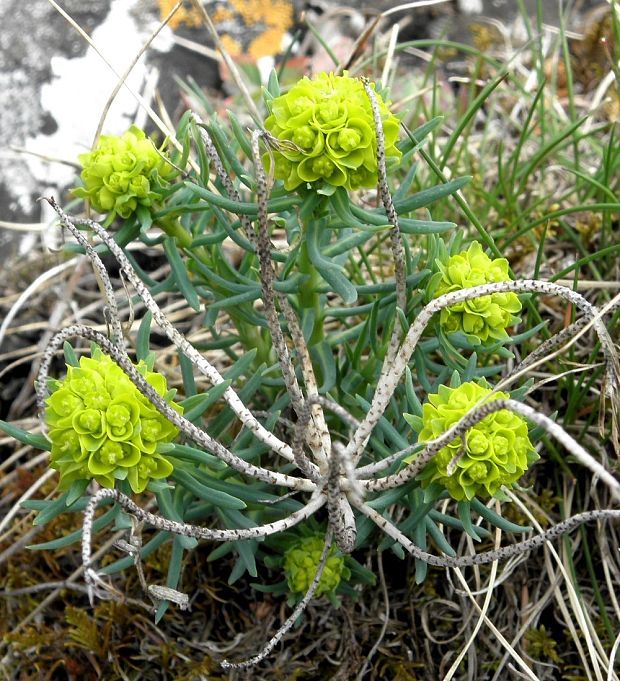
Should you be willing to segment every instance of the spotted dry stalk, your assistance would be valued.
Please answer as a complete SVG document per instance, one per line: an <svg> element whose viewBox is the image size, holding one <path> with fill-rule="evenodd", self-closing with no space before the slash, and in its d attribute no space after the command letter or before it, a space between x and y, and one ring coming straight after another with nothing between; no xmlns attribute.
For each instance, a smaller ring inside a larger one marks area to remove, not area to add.
<svg viewBox="0 0 620 681"><path fill-rule="evenodd" d="M332 535L329 529L326 534L324 546L319 561L316 572L306 594L298 604L276 633L257 655L244 661L235 663L224 660L220 663L223 668L228 669L239 669L248 668L259 663L268 656L275 646L292 627L296 621L301 615L314 595L318 586L327 561L332 542Z"/></svg>
<svg viewBox="0 0 620 681"><path fill-rule="evenodd" d="M299 418L304 408L304 399L299 388L295 373L279 322L275 304L275 294L273 284L274 275L271 262L272 245L269 238L267 201L268 195L267 179L259 151L259 140L263 138L268 145L271 137L260 131L254 131L252 135L252 158L255 167L257 180L257 206L258 210L257 249L261 270L261 284L266 312L266 316L292 405ZM305 432L306 441L323 473L326 469L331 447L330 435L321 410L317 405L313 405ZM285 296L281 295L280 300L285 312L285 316L297 350L308 396L317 395L318 390L309 352L294 311Z"/></svg>
<svg viewBox="0 0 620 681"><path fill-rule="evenodd" d="M367 78L362 79L365 91L370 101L377 143L377 158L379 194L391 226L390 235L392 254L394 262L394 274L397 306L405 313L407 300L405 255L398 217L389 188L387 178L385 144L381 115L375 93ZM396 317L390 341L384 362L385 366L391 364L396 353L402 334Z"/></svg>
<svg viewBox="0 0 620 681"><path fill-rule="evenodd" d="M619 361L614 344L596 308L578 293L568 288L549 282L534 280L516 280L484 284L444 294L433 300L425 306L412 324L393 362L387 367L385 363L376 387L373 400L365 418L353 435L347 449L347 453L359 460L374 428L381 418L424 331L434 314L452 305L495 293L539 293L561 297L574 305L581 310L591 323L599 339L606 363L607 388L610 398L617 398L620 394Z"/></svg>
<svg viewBox="0 0 620 681"><path fill-rule="evenodd" d="M258 218L255 230L247 217L241 216L242 224L259 257L265 314L279 357L286 388L297 415L291 443L284 442L265 428L230 386L222 396L241 422L256 438L297 468L296 475L247 463L171 408L135 368L124 347L113 289L98 256L76 225L88 226L110 250L125 277L169 339L214 386L225 381L219 373L167 319L114 240L96 222L68 217L53 200L49 200L60 220L86 250L103 283L111 322L111 339L85 326L74 325L54 335L42 360L37 389L38 408L44 408L48 373L52 358L67 338L79 337L94 341L116 362L143 395L189 439L245 476L310 496L302 508L274 522L243 529L206 528L173 521L145 510L118 490L100 489L89 501L84 518L82 558L91 594L101 595L104 583L97 573L91 556L92 526L98 503L110 498L139 521L174 534L212 541L231 541L268 536L290 528L314 515L320 509L326 506L329 523L322 557L309 591L282 626L258 655L239 663L223 662L225 668L244 668L262 661L305 609L319 582L333 537L340 550L351 551L355 543L357 510L416 558L436 567L459 568L502 560L532 550L590 520L620 519L620 510L600 510L575 515L541 534L503 548L460 557L434 555L418 548L395 524L363 500L370 494L395 488L409 482L443 447L494 411L505 408L539 425L608 486L616 500L620 500L620 483L553 420L512 399L501 399L478 405L436 440L411 446L376 463L356 467L369 439L389 403L422 334L434 314L450 305L497 292L538 293L557 295L578 307L585 318L545 343L546 352L591 323L603 348L609 394L618 395L618 365L615 347L597 309L572 290L547 282L527 280L494 283L445 294L427 304L411 325L401 344L394 334L391 361L384 363L370 408L361 423L340 405L318 394L310 356L294 312L285 296L276 297L268 227L266 175L261 165L258 144L264 133L256 132L251 140L258 181ZM230 198L240 201L239 195L227 174L208 135L201 129L206 150ZM350 429L350 441L345 445L330 437L323 410L330 410ZM306 395L296 380L294 362L283 334L288 329L301 369ZM393 463L417 450L416 460L396 473L382 475ZM380 163L380 178L386 193L381 195L389 217L391 199ZM402 304L402 278L397 268L397 306ZM533 360L525 358L522 368L539 358L540 349ZM285 314L282 322L277 311L276 300ZM394 234L399 237L397 222L392 222ZM368 93L376 115L376 100ZM396 260L399 241L393 241Z"/></svg>
<svg viewBox="0 0 620 681"><path fill-rule="evenodd" d="M75 220L66 215L53 199L48 200L59 216L63 225L68 228L79 241L76 224L85 225L94 231L97 236L108 248L119 264L121 273L134 288L136 292L152 315L155 321L177 349L189 359L192 363L209 381L214 387L224 382L223 377L193 345L171 324L136 273L121 249L107 231L94 221L82 218ZM292 453L289 446L280 440L255 419L250 411L241 401L233 389L229 387L225 391L223 396L228 405L238 417L246 428L271 449L290 461L292 460ZM43 404L39 398L39 409L43 409Z"/></svg>

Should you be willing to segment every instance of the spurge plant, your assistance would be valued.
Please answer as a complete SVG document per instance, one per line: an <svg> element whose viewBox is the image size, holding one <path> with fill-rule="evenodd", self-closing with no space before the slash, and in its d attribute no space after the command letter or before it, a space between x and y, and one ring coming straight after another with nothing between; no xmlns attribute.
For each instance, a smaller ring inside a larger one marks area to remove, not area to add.
<svg viewBox="0 0 620 681"><path fill-rule="evenodd" d="M167 163L136 128L119 138L103 138L96 150L82 157L84 187L75 191L97 210L124 221L115 236L94 220L69 216L50 198L59 219L91 261L103 285L110 335L77 324L53 335L40 366L36 389L54 467L60 471L63 496L43 506L48 519L88 497L82 532L82 557L91 596L111 596L105 576L127 565L122 559L98 569L91 552L94 516L100 504L111 504L160 531L140 550L138 541L127 545L136 563L174 535L167 590L148 588L160 618L171 601L185 603L178 589L183 555L199 540L224 543L211 557L232 551L236 557L230 580L257 573L257 563L283 566L284 582L263 589L297 592L297 604L283 626L257 655L245 661L222 662L223 667L244 667L260 662L289 629L314 595L359 594L347 585L373 581L353 555L375 544L414 556L418 581L424 580L428 566L453 568L484 564L529 551L591 519L620 517L620 510L579 513L541 534L495 549L457 556L445 528L480 539L489 531L472 523L472 515L508 532L528 532L497 514L487 503L491 497L504 501L542 452L541 433L555 439L620 499L620 482L553 419L524 403L528 382L508 393L507 386L588 325L595 331L605 360L608 397L618 398L618 358L600 312L577 292L550 282L510 279L507 261L489 257L478 242L445 258L437 257L458 247L440 238L456 226L413 213L433 201L447 197L468 182L463 177L414 194L409 189L415 173L414 156L439 121L432 121L398 141L398 121L369 82L344 75L325 74L302 80L282 95L275 77L269 81L265 127L248 136L231 116L232 138L216 118L205 124L196 114L185 114L176 133L184 148ZM165 288L181 295L203 318L213 340L198 348L165 317L153 294L164 289L135 266L123 246L131 239L162 247L171 268ZM511 355L504 343L530 340L537 329L511 335L525 294L558 296L578 309L578 321L543 342L509 374L494 360ZM102 247L115 260L126 283L146 309L136 343L137 364L129 357L114 288L100 255ZM148 338L152 321L177 349L182 377L179 402L153 367ZM66 379L49 380L53 357L64 346L69 366ZM95 343L91 357L77 361L67 341L72 337ZM159 512L146 511L134 494L153 493ZM152 233L152 224L173 224L176 232ZM217 368L208 357L215 350L228 359ZM503 371L500 390L485 380ZM370 199L377 184L380 206L372 209ZM477 352L497 353L479 366ZM463 356L454 360L454 333ZM290 537L276 550L270 541Z"/></svg>

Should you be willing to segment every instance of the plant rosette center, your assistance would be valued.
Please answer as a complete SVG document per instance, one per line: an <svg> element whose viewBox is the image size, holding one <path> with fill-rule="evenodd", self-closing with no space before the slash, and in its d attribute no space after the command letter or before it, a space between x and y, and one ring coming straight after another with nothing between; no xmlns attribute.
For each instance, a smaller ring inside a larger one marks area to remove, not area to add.
<svg viewBox="0 0 620 681"><path fill-rule="evenodd" d="M320 561L325 541L323 536L317 535L299 539L286 550L283 564L288 586L291 593L298 594L305 594L314 578ZM336 555L333 545L329 551L326 563L315 593L316 597L335 592L341 581L349 578L350 571L345 564L345 557L341 555Z"/></svg>
<svg viewBox="0 0 620 681"><path fill-rule="evenodd" d="M302 78L287 93L276 98L270 103L271 113L265 121L265 128L278 139L292 143L265 155L264 162L270 169L272 158L275 177L282 180L286 189L293 190L304 184L323 183L353 190L362 187L375 187L378 181L377 158L377 145L372 108L362 82L345 74L337 76L332 73L320 73L314 78ZM399 121L379 95L375 94L382 120L386 157L399 158L401 153L396 146L399 129Z"/></svg>
<svg viewBox="0 0 620 681"><path fill-rule="evenodd" d="M473 344L503 341L508 338L507 328L519 322L518 314L523 307L516 293L495 293L452 305L440 311L440 325L447 334L464 333ZM437 298L444 294L489 283L510 281L509 264L505 258L492 259L483 252L481 245L477 242L473 242L468 249L450 257L446 261L436 260L439 271L433 277L429 285L433 297Z"/></svg>
<svg viewBox="0 0 620 681"><path fill-rule="evenodd" d="M511 487L539 457L530 440L526 421L505 408L489 415L469 429L463 438L457 438L441 450L419 475L423 488L431 488L438 492L445 489L456 501L471 500L476 496L491 497L496 496L502 486ZM457 387L440 386L438 393L429 395L428 402L423 405L422 417L405 413L405 419L418 433L419 442L424 443L439 437L475 407L490 401L510 398L510 394L503 392L493 393L490 387L482 381L478 382L465 382ZM414 461L416 454L404 459L405 464Z"/></svg>
<svg viewBox="0 0 620 681"><path fill-rule="evenodd" d="M133 492L138 493L145 489L151 479L165 478L172 472L173 466L166 458L157 452L158 446L172 441L178 433L178 429L156 410L112 359L95 347L92 358L80 357L79 366L68 366L66 379L53 382L53 392L46 401L45 419L50 428L49 435L51 442L51 467L60 472L60 489L66 489L77 480L95 480L104 487L114 487L116 480L128 480ZM136 367L151 386L179 413L183 411L181 406L173 402L164 377L150 370L143 361Z"/></svg>

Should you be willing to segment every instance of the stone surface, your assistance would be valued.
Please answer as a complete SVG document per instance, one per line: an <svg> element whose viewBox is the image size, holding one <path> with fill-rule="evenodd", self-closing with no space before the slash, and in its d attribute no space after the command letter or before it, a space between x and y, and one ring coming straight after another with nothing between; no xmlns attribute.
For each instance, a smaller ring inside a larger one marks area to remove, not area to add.
<svg viewBox="0 0 620 681"><path fill-rule="evenodd" d="M55 131L56 123L44 107L41 98L41 87L52 78L51 60L53 56L77 57L87 51L83 40L68 34L66 22L46 0L35 0L25 3L20 0L2 0L0 6L0 108L0 220L35 220L38 212L33 200L37 191L25 158L11 149L24 147L28 139L40 133L49 133ZM71 0L65 5L87 29L103 20L109 9L110 1L95 1Z"/></svg>
<svg viewBox="0 0 620 681"><path fill-rule="evenodd" d="M47 0L0 0L0 151L0 222L37 222L42 218L36 198L49 192L59 195L75 179L77 155L91 148L103 109L118 81L117 77L103 59ZM106 59L119 74L125 71L160 21L160 11L156 0L65 0L61 6L90 36ZM148 52L133 69L127 82L133 90L141 93L162 83L167 102L176 105L180 99L174 78L191 73L200 86L212 84L219 79L214 62L173 44L171 28L165 28L152 44ZM123 87L106 117L103 133L120 134L136 119L144 126L147 116L139 114L136 99ZM0 242L0 263L7 255L6 243L12 234L4 232Z"/></svg>

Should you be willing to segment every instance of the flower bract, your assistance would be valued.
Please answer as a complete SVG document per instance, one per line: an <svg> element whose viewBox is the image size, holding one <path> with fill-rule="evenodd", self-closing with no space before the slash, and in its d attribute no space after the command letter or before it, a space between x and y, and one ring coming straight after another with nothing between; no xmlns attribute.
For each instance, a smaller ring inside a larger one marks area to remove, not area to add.
<svg viewBox="0 0 620 681"><path fill-rule="evenodd" d="M167 184L166 179L174 168L164 160L151 141L140 128L133 126L121 136L102 135L92 151L78 156L83 169L80 176L84 186L73 189L73 194L88 200L97 212L127 218L135 212L138 206L149 207L162 199L162 190Z"/></svg>
<svg viewBox="0 0 620 681"><path fill-rule="evenodd" d="M506 329L519 321L517 314L522 308L521 302L514 292L490 294L444 308L440 314L440 324L446 333L464 332L471 341L484 343L505 340L508 336ZM434 276L434 298L447 293L488 283L510 281L508 261L504 258L492 259L484 253L480 244L474 241L468 249L450 257L446 262L436 261L440 271Z"/></svg>
<svg viewBox="0 0 620 681"><path fill-rule="evenodd" d="M289 589L293 594L305 594L314 578L319 564L324 545L324 536L315 535L300 538L286 550L284 557L284 569ZM334 592L342 579L349 579L350 571L345 564L345 556L336 555L333 545L329 551L328 557L325 566L315 593L316 598L326 593Z"/></svg>
<svg viewBox="0 0 620 681"><path fill-rule="evenodd" d="M489 415L468 430L464 437L457 438L440 450L419 476L424 488L432 484L447 490L455 500L470 500L477 495L484 497L494 496L503 485L509 487L519 479L531 464L539 458L529 438L527 422L505 408ZM418 433L418 440L423 443L437 438L454 425L475 406L490 401L510 398L509 393L499 392L491 393L491 388L486 383L469 381L454 388L440 385L438 393L429 395L429 401L423 405L422 417L405 415L406 419ZM404 460L408 463L414 460L414 455Z"/></svg>
<svg viewBox="0 0 620 681"><path fill-rule="evenodd" d="M173 470L172 464L158 452L158 445L172 441L178 433L178 429L156 410L112 359L96 348L90 358L82 356L78 366L68 366L67 376L61 381L56 381L53 392L46 401L45 420L50 429L51 451L51 467L60 472L60 488L68 488L74 481L94 479L104 487L114 487L116 480L127 479L134 493L142 492L150 480L167 477ZM147 381L178 413L182 413L182 407L173 402L164 377L150 370L143 361L136 366Z"/></svg>
<svg viewBox="0 0 620 681"><path fill-rule="evenodd" d="M377 180L377 142L371 105L362 82L345 74L341 76L322 72L312 79L304 77L287 92L271 101L271 114L265 121L265 127L273 135L284 142L277 151L264 157L267 164L273 156L273 168L276 178L283 180L286 189L291 190L305 183L321 183L353 189L376 186ZM386 157L400 157L400 151L395 147L399 129L399 121L390 111L379 94L375 94L382 119Z"/></svg>

